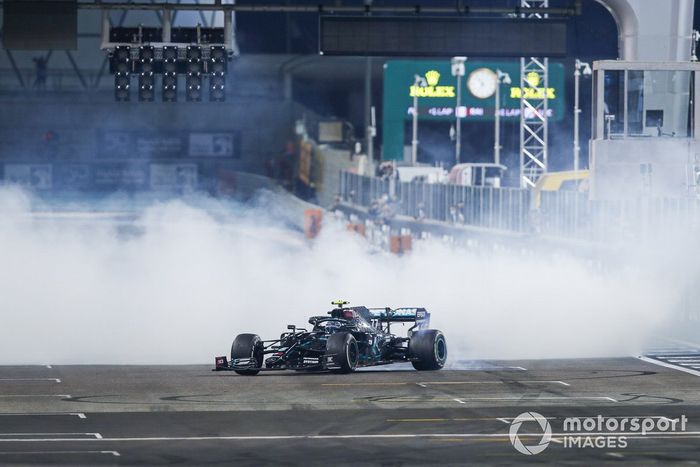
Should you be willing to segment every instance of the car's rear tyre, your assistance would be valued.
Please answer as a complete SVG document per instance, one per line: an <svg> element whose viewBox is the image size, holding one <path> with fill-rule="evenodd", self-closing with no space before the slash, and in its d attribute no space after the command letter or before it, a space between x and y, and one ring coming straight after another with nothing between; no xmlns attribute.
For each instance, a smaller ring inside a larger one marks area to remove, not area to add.
<svg viewBox="0 0 700 467"><path fill-rule="evenodd" d="M231 359L232 363L236 359L246 359L251 358L254 360L256 368L261 368L263 363L264 348L262 340L258 335L252 334L239 334L233 341L231 349ZM247 369L243 370L234 370L237 374L251 376L259 373L259 369Z"/></svg>
<svg viewBox="0 0 700 467"><path fill-rule="evenodd" d="M413 333L409 341L408 352L410 358L415 369L421 371L425 371L438 370L444 367L447 357L447 346L445 336L438 330L420 330Z"/></svg>
<svg viewBox="0 0 700 467"><path fill-rule="evenodd" d="M333 364L336 368L331 369L331 372L344 374L354 371L357 366L359 359L359 350L356 340L352 334L347 332L339 332L331 335L328 339L326 347L326 355L333 355Z"/></svg>

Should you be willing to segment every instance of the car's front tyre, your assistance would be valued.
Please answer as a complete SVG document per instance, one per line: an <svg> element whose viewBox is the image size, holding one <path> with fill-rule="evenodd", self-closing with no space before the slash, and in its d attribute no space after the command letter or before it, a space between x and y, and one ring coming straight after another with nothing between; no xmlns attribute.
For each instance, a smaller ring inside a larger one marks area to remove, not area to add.
<svg viewBox="0 0 700 467"><path fill-rule="evenodd" d="M231 362L242 359L250 359L255 367L249 369L233 370L240 375L255 375L259 373L259 368L262 368L264 351L263 343L260 337L254 334L239 334L233 341L231 349Z"/></svg>
<svg viewBox="0 0 700 467"><path fill-rule="evenodd" d="M359 359L359 349L356 340L352 334L348 332L339 332L331 335L328 339L326 347L326 355L332 357L331 372L336 373L350 373L356 369Z"/></svg>

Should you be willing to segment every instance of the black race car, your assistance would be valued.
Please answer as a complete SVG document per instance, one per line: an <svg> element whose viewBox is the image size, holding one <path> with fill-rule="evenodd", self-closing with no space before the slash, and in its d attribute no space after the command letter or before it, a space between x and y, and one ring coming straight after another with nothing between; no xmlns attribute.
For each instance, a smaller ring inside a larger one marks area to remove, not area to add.
<svg viewBox="0 0 700 467"><path fill-rule="evenodd" d="M434 329L428 329L431 314L424 308L369 308L362 306L348 307L347 301L336 301L331 304L337 306L325 316L313 316L308 321L313 327L309 330L289 325L288 330L277 339L264 341L256 334L239 334L232 343L230 363L225 356L215 358L215 371L233 371L242 375L256 375L261 371L284 370L309 371L330 371L336 373L349 373L357 368L401 362L411 362L415 370L439 370L444 366L447 356L447 344L443 333ZM413 323L407 333L407 337L400 337L391 333L391 323Z"/></svg>

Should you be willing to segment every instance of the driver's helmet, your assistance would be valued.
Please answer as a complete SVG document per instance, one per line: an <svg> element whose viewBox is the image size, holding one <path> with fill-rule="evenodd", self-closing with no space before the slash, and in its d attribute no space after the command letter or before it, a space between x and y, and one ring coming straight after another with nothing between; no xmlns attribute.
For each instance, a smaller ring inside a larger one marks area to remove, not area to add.
<svg viewBox="0 0 700 467"><path fill-rule="evenodd" d="M342 311L342 318L348 320L352 320L356 318L356 314L355 314L354 310L347 309Z"/></svg>
<svg viewBox="0 0 700 467"><path fill-rule="evenodd" d="M334 318L339 319L343 317L343 310L340 308L334 308L330 313L331 317Z"/></svg>

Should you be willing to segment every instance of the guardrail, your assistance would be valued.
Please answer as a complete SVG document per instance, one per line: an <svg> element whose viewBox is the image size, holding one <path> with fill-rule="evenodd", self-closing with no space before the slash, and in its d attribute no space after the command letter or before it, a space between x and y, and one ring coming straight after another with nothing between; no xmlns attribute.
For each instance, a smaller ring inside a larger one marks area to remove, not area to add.
<svg viewBox="0 0 700 467"><path fill-rule="evenodd" d="M610 201L591 201L586 193L571 191L541 192L538 209L533 209L531 190L512 188L472 187L449 184L409 183L391 179L363 176L348 172L341 172L340 200L350 205L366 208L370 217L386 220L398 215L411 217L416 220L430 220L452 225L461 225L514 233L527 234L603 243L611 239L622 240L637 238L648 238L670 229L697 229L700 225L700 200L693 198L674 199L645 197L632 200Z"/></svg>

